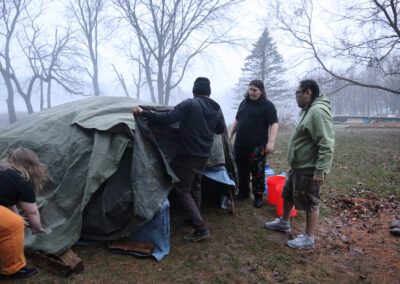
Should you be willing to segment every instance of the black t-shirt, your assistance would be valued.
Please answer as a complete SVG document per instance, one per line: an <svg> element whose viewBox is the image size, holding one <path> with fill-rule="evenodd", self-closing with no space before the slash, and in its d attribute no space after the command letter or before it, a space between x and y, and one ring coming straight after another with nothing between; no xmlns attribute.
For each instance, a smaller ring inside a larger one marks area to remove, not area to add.
<svg viewBox="0 0 400 284"><path fill-rule="evenodd" d="M246 147L250 147L265 146L268 140L268 130L270 125L278 122L276 109L273 103L265 98L261 98L256 101L246 98L240 104L236 115L236 119L238 122L238 127L235 142L235 146Z"/></svg>
<svg viewBox="0 0 400 284"><path fill-rule="evenodd" d="M6 169L4 170L0 170L0 205L8 207L12 206L21 201L23 202L32 203L36 202L36 199L34 191L32 182L23 178L16 170L12 169Z"/></svg>

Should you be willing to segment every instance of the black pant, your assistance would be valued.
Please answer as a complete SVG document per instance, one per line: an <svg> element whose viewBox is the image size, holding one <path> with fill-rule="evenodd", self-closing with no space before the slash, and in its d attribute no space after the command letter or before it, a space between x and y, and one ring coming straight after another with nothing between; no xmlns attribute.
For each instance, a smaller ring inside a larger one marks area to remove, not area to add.
<svg viewBox="0 0 400 284"><path fill-rule="evenodd" d="M208 159L201 157L181 156L177 156L173 162L172 165L174 172L180 181L175 186L175 188L179 202L196 230L201 230L207 228L203 218L200 213L201 199L201 179Z"/></svg>
<svg viewBox="0 0 400 284"><path fill-rule="evenodd" d="M238 171L239 185L239 194L244 197L248 196L250 192L250 173L252 177L252 190L255 198L262 198L263 193L265 189L265 171L266 157L265 146L253 147L252 148L246 147L235 146L235 160L237 167Z"/></svg>

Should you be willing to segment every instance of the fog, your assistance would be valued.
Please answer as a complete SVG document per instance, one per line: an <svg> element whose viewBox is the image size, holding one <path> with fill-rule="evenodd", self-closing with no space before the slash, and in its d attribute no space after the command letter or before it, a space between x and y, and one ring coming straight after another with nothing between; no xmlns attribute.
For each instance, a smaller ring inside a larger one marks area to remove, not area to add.
<svg viewBox="0 0 400 284"><path fill-rule="evenodd" d="M233 121L236 111L233 107L235 102L233 89L242 73L242 69L246 58L250 53L253 46L265 28L269 28L270 35L277 45L278 50L284 61L283 65L286 69L285 79L287 83L287 95L294 91L298 81L306 77L319 75L321 73L308 73L319 65L315 60L310 60L310 48L303 43L295 42L288 31L284 32L278 27L277 21L274 17L274 12L266 1L254 0L246 0L229 10L229 15L235 20L230 23L229 36L239 39L235 44L225 44L211 45L191 60L187 68L182 81L171 93L169 105L175 105L184 99L192 96L192 84L196 77L203 76L210 78L212 91L211 97L220 104L228 124ZM108 11L116 22L106 31L100 29L99 33L110 33L101 40L98 48L99 84L102 96L126 96L114 71L113 66L123 75L132 97L134 97L134 85L131 75L135 67L129 59L127 52L127 48L132 31L128 24L123 24L116 12ZM330 23L330 17L334 15L326 10L336 11L340 4L347 3L343 1L323 0L317 2L314 6L313 31L316 40L323 42L336 37L335 29L340 29L347 25L346 21L335 22L335 26ZM43 1L44 10L38 19L40 25L44 27L43 32L48 34L50 39L56 27L66 26L67 22L72 20L65 11L65 4L70 1L62 1ZM28 62L23 60L21 52L16 52L17 43L23 36L23 32L20 28L16 33L11 48L13 64L20 66L16 70L24 88L27 88L28 78L24 78L24 71L29 69ZM66 102L85 98L84 96L68 94L62 87L53 82L52 91L52 107ZM0 113L7 113L7 92L2 78L0 76ZM21 96L16 92L14 96L16 112L26 112L27 108ZM333 67L351 66L353 61L335 61L338 57L328 55L327 60ZM35 112L40 110L40 98L37 83L31 98L33 108ZM283 105L289 108L294 117L298 110L293 99L288 99L283 102L276 102L279 108ZM145 86L141 88L141 100L151 101L150 94ZM86 80L86 85L80 90L86 95L90 95L91 91L90 80ZM286 5L284 10L301 1L294 0L279 4ZM346 31L354 38L360 36L353 30ZM294 15L304 16L304 12L295 11L290 17ZM38 6L32 6L32 15L37 11ZM322 88L323 93L333 91ZM290 18L290 21L296 21L296 18ZM33 0L35 4L40 0ZM322 49L323 45L316 46Z"/></svg>

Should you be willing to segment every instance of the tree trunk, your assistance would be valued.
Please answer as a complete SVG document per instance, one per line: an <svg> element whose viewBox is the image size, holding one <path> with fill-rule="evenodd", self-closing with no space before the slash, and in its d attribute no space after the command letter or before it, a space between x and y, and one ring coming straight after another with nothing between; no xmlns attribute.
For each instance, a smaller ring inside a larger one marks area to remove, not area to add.
<svg viewBox="0 0 400 284"><path fill-rule="evenodd" d="M162 62L159 62L158 66L157 83L158 99L158 103L164 105L164 99L163 82L163 67Z"/></svg>
<svg viewBox="0 0 400 284"><path fill-rule="evenodd" d="M44 92L43 88L44 88L43 84L43 80L40 80L40 111L43 111L44 107Z"/></svg>
<svg viewBox="0 0 400 284"><path fill-rule="evenodd" d="M47 90L47 108L50 109L51 107L51 80L48 81Z"/></svg>
<svg viewBox="0 0 400 284"><path fill-rule="evenodd" d="M24 97L26 96L23 97L27 108L28 113L31 114L34 112L33 109L31 101L29 96Z"/></svg>
<svg viewBox="0 0 400 284"><path fill-rule="evenodd" d="M94 91L95 96L100 96L100 92L98 78L98 71L97 62L93 62L93 75L92 79Z"/></svg>
<svg viewBox="0 0 400 284"><path fill-rule="evenodd" d="M7 76L5 79L3 75L3 77L7 90L8 96L6 100L7 102L7 107L8 111L9 121L10 124L16 122L17 120L17 118L14 103L14 90L13 90L11 81Z"/></svg>
<svg viewBox="0 0 400 284"><path fill-rule="evenodd" d="M164 94L165 98L165 105L168 106L169 104L169 100L171 92L171 90L170 86L167 86L165 92L165 96Z"/></svg>

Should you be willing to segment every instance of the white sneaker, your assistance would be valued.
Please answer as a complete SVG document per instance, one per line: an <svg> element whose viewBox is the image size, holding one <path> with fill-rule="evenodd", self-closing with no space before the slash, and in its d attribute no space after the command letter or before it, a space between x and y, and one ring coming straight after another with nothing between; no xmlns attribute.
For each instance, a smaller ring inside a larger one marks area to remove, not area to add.
<svg viewBox="0 0 400 284"><path fill-rule="evenodd" d="M305 249L311 249L315 247L315 245L314 238L309 236L306 234L300 234L302 235L298 235L295 239L287 241L287 245L292 248Z"/></svg>
<svg viewBox="0 0 400 284"><path fill-rule="evenodd" d="M282 218L278 218L273 221L264 223L264 227L268 229L275 230L283 232L289 232L290 230L290 223L289 221L285 222Z"/></svg>

